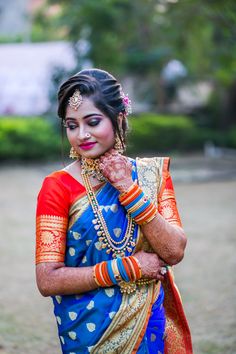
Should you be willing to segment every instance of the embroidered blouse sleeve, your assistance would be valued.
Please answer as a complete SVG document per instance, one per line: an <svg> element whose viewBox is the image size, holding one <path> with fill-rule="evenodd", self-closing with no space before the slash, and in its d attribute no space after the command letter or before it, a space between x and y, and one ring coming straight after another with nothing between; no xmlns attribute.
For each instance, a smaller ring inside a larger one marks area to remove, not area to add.
<svg viewBox="0 0 236 354"><path fill-rule="evenodd" d="M174 189L172 179L169 172L168 167L167 168L165 172L164 170L164 176L163 187L161 190L158 200L158 211L169 223L182 227L181 221L180 218L178 211L176 202Z"/></svg>
<svg viewBox="0 0 236 354"><path fill-rule="evenodd" d="M68 223L69 203L69 191L65 188L61 182L54 177L49 176L45 178L41 189L39 193L38 198L36 217L36 264L43 262L64 262L66 243L66 236Z"/></svg>

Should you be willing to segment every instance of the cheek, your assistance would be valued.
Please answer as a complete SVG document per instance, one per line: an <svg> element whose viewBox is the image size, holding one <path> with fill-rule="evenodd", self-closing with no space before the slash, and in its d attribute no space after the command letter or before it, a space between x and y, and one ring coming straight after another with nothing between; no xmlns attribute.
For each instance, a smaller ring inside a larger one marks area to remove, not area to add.
<svg viewBox="0 0 236 354"><path fill-rule="evenodd" d="M72 145L75 139L75 133L74 135L72 130L71 132L68 128L66 131L66 135L68 140L71 145Z"/></svg>
<svg viewBox="0 0 236 354"><path fill-rule="evenodd" d="M110 143L114 141L115 139L115 134L113 128L114 127L110 124L106 124L103 128L101 132L101 137L104 141L105 142L110 142Z"/></svg>

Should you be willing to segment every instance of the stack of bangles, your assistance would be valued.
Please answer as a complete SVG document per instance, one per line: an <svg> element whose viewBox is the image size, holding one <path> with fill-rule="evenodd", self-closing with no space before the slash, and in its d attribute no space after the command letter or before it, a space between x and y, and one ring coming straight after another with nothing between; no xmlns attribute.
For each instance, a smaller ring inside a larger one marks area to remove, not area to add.
<svg viewBox="0 0 236 354"><path fill-rule="evenodd" d="M118 285L124 289L121 284L131 284L140 279L142 275L140 266L138 260L133 256L128 256L130 257L119 258L112 260L102 262L95 265L93 269L94 280L99 287L109 287L113 285ZM125 292L131 292L130 288L126 288L130 290Z"/></svg>
<svg viewBox="0 0 236 354"><path fill-rule="evenodd" d="M143 225L148 223L154 219L157 213L157 209L155 205L145 196L142 190L136 182L132 184L132 185L128 190L127 192L123 193L119 196L119 200L120 202L135 221L138 225Z"/></svg>

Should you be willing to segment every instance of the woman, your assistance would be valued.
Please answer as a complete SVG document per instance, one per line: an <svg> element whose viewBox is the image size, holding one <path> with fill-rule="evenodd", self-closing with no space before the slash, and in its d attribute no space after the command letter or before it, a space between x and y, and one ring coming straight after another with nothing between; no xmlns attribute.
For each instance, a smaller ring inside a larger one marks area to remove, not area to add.
<svg viewBox="0 0 236 354"><path fill-rule="evenodd" d="M62 170L57 171L46 177L38 197L37 221L36 271L38 288L43 296L52 296L60 340L63 353L165 353L191 353L191 339L179 296L173 281L170 266L177 264L183 258L186 241L177 210L171 178L168 170L169 158L138 159L134 160L123 155L127 126L127 117L130 112L130 101L122 92L120 85L113 76L102 70L92 69L82 71L67 80L60 88L58 96L59 101L58 114L66 130L71 147L70 156L77 160Z"/></svg>

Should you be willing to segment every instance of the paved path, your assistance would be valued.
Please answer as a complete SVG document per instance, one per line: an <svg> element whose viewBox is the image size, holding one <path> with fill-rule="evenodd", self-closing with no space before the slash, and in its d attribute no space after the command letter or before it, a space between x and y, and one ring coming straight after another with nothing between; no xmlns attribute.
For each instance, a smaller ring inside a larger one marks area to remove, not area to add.
<svg viewBox="0 0 236 354"><path fill-rule="evenodd" d="M175 268L176 279L180 289L192 331L195 354L236 354L236 259L235 255L236 243L236 219L235 215L236 207L236 164L234 160L225 162L216 160L189 157L182 159L173 159L172 169L180 214L189 240L185 258L182 263ZM34 220L36 197L44 175L58 167L56 165L47 165L2 167L0 171L0 205L1 209L0 218L1 231L0 240L1 253L0 262L0 354L60 354L50 300L40 296L35 285L34 264Z"/></svg>

